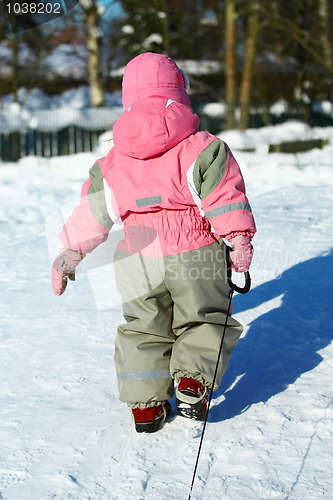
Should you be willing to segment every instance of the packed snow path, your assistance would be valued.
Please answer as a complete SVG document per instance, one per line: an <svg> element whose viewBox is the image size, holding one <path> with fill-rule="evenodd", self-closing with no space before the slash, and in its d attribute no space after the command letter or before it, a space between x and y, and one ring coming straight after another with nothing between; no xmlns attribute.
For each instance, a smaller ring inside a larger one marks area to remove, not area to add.
<svg viewBox="0 0 333 500"><path fill-rule="evenodd" d="M122 321L121 305L111 276L105 290L99 272L83 271L60 299L53 295L50 283L53 238L60 229L59 207L78 202L80 187L96 155L88 154L51 159L26 158L17 165L8 164L0 166L2 250L1 258L0 469L0 500L78 499L82 500L133 499L186 499L192 476L202 425L174 415L157 434L136 435L127 407L119 401L113 359L116 326ZM258 228L254 242L255 256L251 270L252 290L245 296L235 296L233 305L235 316L246 326L220 388L214 395L192 499L221 498L229 499L254 498L333 498L333 461L332 398L333 358L332 335L333 314L332 289L333 252L333 149L331 145L322 150L296 155L234 152L243 170ZM98 286L108 294L107 307L101 307L97 292Z"/></svg>

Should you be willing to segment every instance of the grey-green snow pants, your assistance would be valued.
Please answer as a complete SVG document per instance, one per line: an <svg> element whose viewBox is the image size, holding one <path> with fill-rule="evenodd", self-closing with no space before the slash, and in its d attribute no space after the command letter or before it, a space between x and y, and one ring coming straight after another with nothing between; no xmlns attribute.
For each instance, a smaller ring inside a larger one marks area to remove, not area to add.
<svg viewBox="0 0 333 500"><path fill-rule="evenodd" d="M189 376L201 381L210 388L212 383L229 301L229 287L226 280L225 261L225 246L215 242L205 247L179 254L159 258L145 257L137 254L130 255L117 250L114 261L117 287L122 297L123 311L126 322L118 327L115 349L115 361L120 399L125 402L132 408L141 408L158 405L173 396L174 382L178 383L182 376ZM214 390L219 386L234 347L244 328L235 319L229 318L224 341L223 349Z"/></svg>

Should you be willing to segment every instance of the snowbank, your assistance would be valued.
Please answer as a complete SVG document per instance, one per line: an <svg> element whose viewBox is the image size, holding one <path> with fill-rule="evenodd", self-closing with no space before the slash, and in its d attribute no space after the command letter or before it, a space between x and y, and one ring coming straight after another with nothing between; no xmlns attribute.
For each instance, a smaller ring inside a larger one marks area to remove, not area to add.
<svg viewBox="0 0 333 500"><path fill-rule="evenodd" d="M268 146L271 144L278 144L285 141L301 141L307 139L314 139L318 138L327 139L333 144L333 127L311 127L306 123L299 121L288 121L284 123L260 128L247 129L246 131L234 130L226 130L220 133L219 137L223 139L233 149L240 150L253 149L259 152L268 152Z"/></svg>
<svg viewBox="0 0 333 500"><path fill-rule="evenodd" d="M18 105L29 110L35 109L39 110L43 109L58 108L67 108L80 109L90 107L90 91L88 86L82 86L80 87L67 90L60 94L50 96L47 94L40 88L34 88L29 90L25 87L20 87L18 91ZM122 107L122 95L121 91L117 91L113 92L105 92L105 106L112 107ZM13 98L11 94L6 96L2 97L2 106L3 110L10 110L13 103Z"/></svg>
<svg viewBox="0 0 333 500"><path fill-rule="evenodd" d="M80 109L76 109L71 107L65 107L54 109L37 109L31 110L23 108L16 104L12 104L10 110L6 111L0 112L0 133L6 133L17 132L26 133L30 130L37 130L40 132L54 132L70 126L76 126L86 130L105 130L113 125L123 112L123 108L119 107L105 108L107 107Z"/></svg>
<svg viewBox="0 0 333 500"><path fill-rule="evenodd" d="M220 72L222 67L220 62L208 60L202 60L198 61L194 60L176 60L177 65L187 74L197 76L207 75ZM117 68L111 71L111 77L122 77L124 73L125 66Z"/></svg>

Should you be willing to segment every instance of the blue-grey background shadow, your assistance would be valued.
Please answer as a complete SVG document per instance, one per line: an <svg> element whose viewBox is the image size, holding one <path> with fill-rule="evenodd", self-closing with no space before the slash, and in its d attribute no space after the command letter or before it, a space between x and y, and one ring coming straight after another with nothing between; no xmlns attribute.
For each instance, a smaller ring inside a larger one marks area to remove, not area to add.
<svg viewBox="0 0 333 500"><path fill-rule="evenodd" d="M210 409L209 421L213 422L229 419L245 411L253 404L266 401L273 396L283 391L304 373L314 369L324 358L317 352L331 343L333 335L333 250L327 254L298 264L285 271L279 278L265 283L251 290L245 295L235 295L233 299L233 311L236 313L256 307L281 295L281 305L258 317L251 323L246 335L238 341L219 389L214 394L214 398L224 395L225 399Z"/></svg>

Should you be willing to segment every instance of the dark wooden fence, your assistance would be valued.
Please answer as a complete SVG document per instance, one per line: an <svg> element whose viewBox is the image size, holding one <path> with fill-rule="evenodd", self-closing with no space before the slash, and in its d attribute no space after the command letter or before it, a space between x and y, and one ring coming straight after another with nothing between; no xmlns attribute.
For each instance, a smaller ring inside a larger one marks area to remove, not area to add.
<svg viewBox="0 0 333 500"><path fill-rule="evenodd" d="M27 132L22 132L0 133L0 156L2 161L15 161L25 156L31 155L44 157L48 157L72 154L93 151L97 145L99 135L104 131L103 129L95 130L87 130L74 126L70 126L54 132L47 132L35 130L31 130Z"/></svg>
<svg viewBox="0 0 333 500"><path fill-rule="evenodd" d="M110 130L123 111L122 107L104 108L90 108L80 109L62 108L43 110L30 110L15 108L11 110L0 111L0 160L8 162L15 162L22 157L30 155L48 157L94 151L98 143L98 138L105 130ZM301 120L313 126L320 126L333 125L333 116L323 114L313 105L296 104L289 105L288 109L279 115L270 113L270 104L252 104L250 114L249 127L258 127L277 124L290 120ZM204 113L202 105L194 109L200 115L200 128L216 134L225 128L225 119L224 115L212 117Z"/></svg>
<svg viewBox="0 0 333 500"><path fill-rule="evenodd" d="M329 114L324 112L320 103L292 103L286 104L285 109L279 111L272 109L272 103L251 103L250 109L248 128L256 128L283 123L290 120L295 120L307 123L312 127L316 126L318 127L333 126L333 102L332 105L332 110ZM223 130L225 126L225 116L210 116L204 113L205 105L199 105L195 110L200 117L201 128L207 130L215 134ZM237 102L236 105L236 110L240 110ZM240 114L236 112L236 117ZM235 126L237 127L237 117Z"/></svg>

